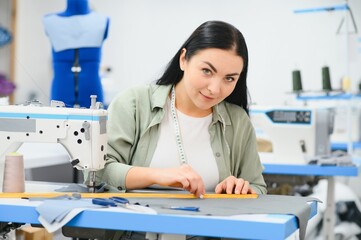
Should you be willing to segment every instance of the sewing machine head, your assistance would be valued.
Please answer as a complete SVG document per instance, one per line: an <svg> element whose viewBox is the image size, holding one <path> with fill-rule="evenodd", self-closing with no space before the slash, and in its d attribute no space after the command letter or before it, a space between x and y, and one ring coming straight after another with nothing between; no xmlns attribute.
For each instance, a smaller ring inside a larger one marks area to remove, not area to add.
<svg viewBox="0 0 361 240"><path fill-rule="evenodd" d="M35 142L58 143L62 144L69 154L71 163L73 167L79 170L87 170L88 174L94 175L95 171L102 169L104 167L107 149L107 138L106 129L107 113L105 109L100 109L98 103L93 103L89 109L83 108L65 108L60 102L53 102L52 106L48 107L44 107L37 104L0 106L0 165L3 165L5 153L16 151L24 142ZM0 167L0 177L2 181L3 173ZM0 193L3 184L0 184ZM90 185L94 183L90 180ZM95 178L93 176L89 179Z"/></svg>
<svg viewBox="0 0 361 240"><path fill-rule="evenodd" d="M295 164L307 164L314 156L326 155L330 153L330 136L333 130L334 115L332 109L326 108L286 106L272 107L274 106L259 106L255 105L250 107L250 117L255 129L257 138L265 140L269 142L273 153L271 158L266 157L267 154L262 156L261 149L260 152L261 159L265 162Z"/></svg>

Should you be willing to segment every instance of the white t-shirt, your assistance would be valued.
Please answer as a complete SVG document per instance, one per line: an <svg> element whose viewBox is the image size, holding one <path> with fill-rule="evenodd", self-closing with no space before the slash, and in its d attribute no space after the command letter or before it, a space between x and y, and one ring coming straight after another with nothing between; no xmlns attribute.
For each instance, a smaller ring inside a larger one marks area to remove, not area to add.
<svg viewBox="0 0 361 240"><path fill-rule="evenodd" d="M219 181L219 176L218 167L211 148L210 137L208 129L212 119L212 114L200 118L188 116L177 110L177 113L182 140L187 162L202 178L206 188L206 191L214 192L214 190ZM178 150L176 143L175 130L170 108L170 101L168 98L165 110L165 115L160 125L160 134L156 149L151 162L150 167L161 168L171 168L180 166L180 162Z"/></svg>

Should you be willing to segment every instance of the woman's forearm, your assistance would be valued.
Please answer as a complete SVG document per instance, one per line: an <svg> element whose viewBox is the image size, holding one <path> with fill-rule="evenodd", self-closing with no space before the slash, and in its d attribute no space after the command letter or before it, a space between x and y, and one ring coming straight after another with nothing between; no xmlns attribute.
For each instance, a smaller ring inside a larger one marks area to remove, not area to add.
<svg viewBox="0 0 361 240"><path fill-rule="evenodd" d="M125 184L127 189L140 189L145 188L151 185L156 183L154 169L146 167L132 167L128 172L126 178Z"/></svg>

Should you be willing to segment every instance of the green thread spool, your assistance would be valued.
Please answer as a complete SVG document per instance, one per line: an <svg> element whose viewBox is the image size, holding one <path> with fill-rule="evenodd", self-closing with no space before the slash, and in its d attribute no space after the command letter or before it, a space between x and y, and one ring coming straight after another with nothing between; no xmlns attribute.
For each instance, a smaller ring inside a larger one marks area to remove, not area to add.
<svg viewBox="0 0 361 240"><path fill-rule="evenodd" d="M322 89L325 91L332 91L331 81L330 76L329 68L326 66L322 68Z"/></svg>
<svg viewBox="0 0 361 240"><path fill-rule="evenodd" d="M294 92L298 92L303 91L302 84L301 76L301 72L298 70L294 70L292 73L293 86L293 90Z"/></svg>

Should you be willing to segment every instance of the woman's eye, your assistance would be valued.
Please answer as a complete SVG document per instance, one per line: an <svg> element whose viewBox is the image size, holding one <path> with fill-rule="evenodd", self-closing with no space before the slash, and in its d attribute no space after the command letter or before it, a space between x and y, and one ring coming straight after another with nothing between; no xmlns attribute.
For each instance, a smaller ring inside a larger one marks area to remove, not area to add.
<svg viewBox="0 0 361 240"><path fill-rule="evenodd" d="M233 77L226 77L226 81L231 82L235 80Z"/></svg>
<svg viewBox="0 0 361 240"><path fill-rule="evenodd" d="M211 73L212 72L208 69L202 69L203 73L207 75L210 75Z"/></svg>

